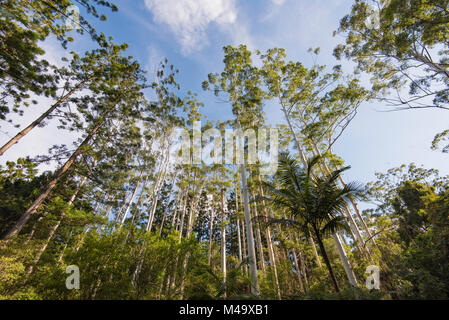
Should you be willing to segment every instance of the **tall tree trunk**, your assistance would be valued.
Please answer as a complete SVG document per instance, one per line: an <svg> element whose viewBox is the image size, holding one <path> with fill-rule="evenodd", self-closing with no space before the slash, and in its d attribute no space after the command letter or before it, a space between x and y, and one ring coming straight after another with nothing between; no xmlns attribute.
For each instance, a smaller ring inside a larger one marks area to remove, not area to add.
<svg viewBox="0 0 449 320"><path fill-rule="evenodd" d="M12 138L4 145L0 149L0 156L2 156L9 148L15 144L28 133L37 126L44 120L58 107L69 97L76 91L84 85L87 80L81 82L73 88L66 94L62 97L46 111L29 125L18 133Z"/></svg>
<svg viewBox="0 0 449 320"><path fill-rule="evenodd" d="M301 269L299 264L298 263L297 255L296 250L294 247L292 250L293 259L294 259L296 273L297 277L300 287L300 291L303 293L305 293L305 287L301 277Z"/></svg>
<svg viewBox="0 0 449 320"><path fill-rule="evenodd" d="M165 159L163 167L162 166L160 174L158 177L153 190L152 199L152 204L151 209L149 215L148 222L146 227L146 231L151 232L151 231L153 224L155 213L156 211L159 198L159 194L162 184L165 179L166 174L166 170L169 162L168 153Z"/></svg>
<svg viewBox="0 0 449 320"><path fill-rule="evenodd" d="M299 252L299 259L301 271L303 276L306 290L307 290L308 286L308 280L307 276L305 263L303 255L300 249ZM294 234L294 239L296 244L299 244L299 242L298 238L296 234Z"/></svg>
<svg viewBox="0 0 449 320"><path fill-rule="evenodd" d="M222 221L221 230L221 266L223 281L223 286L224 292L223 296L226 300L227 295L226 280L227 276L226 265L226 227L225 222L226 218L225 197L225 191L223 188L221 191L221 223Z"/></svg>
<svg viewBox="0 0 449 320"><path fill-rule="evenodd" d="M242 260L242 250L241 235L240 224L240 220L237 216L236 220L237 224L237 232L238 250L238 256L240 263Z"/></svg>
<svg viewBox="0 0 449 320"><path fill-rule="evenodd" d="M243 260L247 260L248 255L247 254L246 235L246 229L245 224L243 218L241 223L242 229L242 240L243 244L242 251ZM244 267L244 271L247 276L248 274L248 265L246 261L243 267Z"/></svg>
<svg viewBox="0 0 449 320"><path fill-rule="evenodd" d="M171 227L172 229L177 227L177 216L182 204L182 198L183 200L182 194L183 196L183 190L180 188L178 192L177 200L176 203L177 203L174 209L174 211L172 215Z"/></svg>
<svg viewBox="0 0 449 320"><path fill-rule="evenodd" d="M310 245L311 245L317 264L319 268L322 268L321 260L320 260L316 247L315 243L312 237L309 234L308 240Z"/></svg>
<svg viewBox="0 0 449 320"><path fill-rule="evenodd" d="M354 287L357 287L357 281L354 273L349 263L349 261L346 255L346 253L337 234L335 232L332 236L337 247L338 252L341 260L342 260L344 269L345 271L350 284Z"/></svg>
<svg viewBox="0 0 449 320"><path fill-rule="evenodd" d="M43 203L47 198L60 180L63 176L70 168L73 164L78 156L82 153L84 147L89 143L103 123L103 121L99 121L93 129L92 129L88 135L73 153L70 157L60 169L58 169L43 191L37 198L20 218L17 222L11 229L3 238L7 242L14 237L19 233L30 218L32 214L36 213Z"/></svg>
<svg viewBox="0 0 449 320"><path fill-rule="evenodd" d="M183 238L182 237L184 227L184 223L187 206L187 202L189 195L188 191L188 187L186 187L183 204L182 206L180 220L179 219L178 232L180 233L179 235L179 239Z"/></svg>
<svg viewBox="0 0 449 320"><path fill-rule="evenodd" d="M261 234L259 223L258 219L257 221L258 215L257 207L256 203L253 203L253 207L254 217L255 221L254 221L256 236L258 248L259 256L259 264L260 268L264 274L266 273L265 264L265 260L264 256L262 239ZM253 188L251 191L252 198L255 199L255 194Z"/></svg>
<svg viewBox="0 0 449 320"><path fill-rule="evenodd" d="M140 181L142 176L143 176L144 171L143 168L139 176L132 194L130 199L127 204L126 208L124 212L123 217L120 223L119 230L121 227L124 223L126 219L133 202L138 190L141 181Z"/></svg>
<svg viewBox="0 0 449 320"><path fill-rule="evenodd" d="M276 262L273 246L273 244L271 238L271 230L269 226L268 225L265 229L266 234L266 238L269 256L271 271L272 269L273 279L273 283L275 288L276 294L278 299L281 300L281 296L278 278ZM266 221L268 218L268 214L266 210L265 201L262 201L262 214ZM259 192L262 197L264 197L264 194L262 186L261 177L259 173L258 177L259 187Z"/></svg>
<svg viewBox="0 0 449 320"><path fill-rule="evenodd" d="M251 281L251 293L257 296L260 294L259 284L258 283L257 264L255 248L253 231L251 218L250 214L248 194L247 188L246 175L246 170L243 164L240 167L241 171L242 189L242 193L243 197L245 218L246 228L246 232L248 251L248 255L250 271Z"/></svg>
<svg viewBox="0 0 449 320"><path fill-rule="evenodd" d="M292 248L292 252L293 258L295 264L296 276L297 276L300 287L301 292L305 294L306 290L303 280L302 282L301 274L303 273L303 271L299 263L298 264L298 260L296 248ZM295 244L296 243L297 243L296 239L293 238L291 233L289 229L288 234L288 236L292 242L293 240Z"/></svg>
<svg viewBox="0 0 449 320"><path fill-rule="evenodd" d="M350 196L350 200L356 214L359 219L360 220L364 230L365 230L367 238L368 237L375 245L376 243L365 221L361 215L357 205L353 198L351 197ZM342 177L340 176L339 175L339 179L342 185L342 186L346 187L346 185Z"/></svg>
<svg viewBox="0 0 449 320"><path fill-rule="evenodd" d="M244 208L246 226L248 247L248 254L250 270L251 282L251 293L256 296L259 296L260 292L258 280L256 254L254 244L254 238L251 218L250 213L249 198L248 194L247 179L246 160L244 156L244 150L242 146L242 137L237 137L238 140L239 150L240 164L241 177ZM240 126L239 122L239 128L241 132Z"/></svg>
<svg viewBox="0 0 449 320"><path fill-rule="evenodd" d="M209 236L208 255L208 264L211 265L212 246L213 238L213 231L214 213L215 211L212 203L210 209L209 228ZM213 200L212 201L213 203Z"/></svg>
<svg viewBox="0 0 449 320"><path fill-rule="evenodd" d="M322 256L324 260L327 267L336 292L340 292L339 286L335 276L330 262L328 256L321 238L321 236L318 231L318 230L314 229L315 233L316 239L320 248Z"/></svg>
<svg viewBox="0 0 449 320"><path fill-rule="evenodd" d="M187 222L186 239L190 239L193 229L195 217L195 211L200 198L201 193L206 180L203 180L202 184L195 189L194 185L197 177L197 173L195 170L193 178L192 198L190 204L188 223ZM182 274L180 282L180 291L181 299L185 298L184 297L185 281L187 271L187 267L190 257L190 253L187 253L184 257L182 265Z"/></svg>
<svg viewBox="0 0 449 320"><path fill-rule="evenodd" d="M114 223L118 223L121 217L121 214L123 210L127 204L128 203L127 200L129 192L127 191L123 200L123 202L116 214L116 216L114 222Z"/></svg>

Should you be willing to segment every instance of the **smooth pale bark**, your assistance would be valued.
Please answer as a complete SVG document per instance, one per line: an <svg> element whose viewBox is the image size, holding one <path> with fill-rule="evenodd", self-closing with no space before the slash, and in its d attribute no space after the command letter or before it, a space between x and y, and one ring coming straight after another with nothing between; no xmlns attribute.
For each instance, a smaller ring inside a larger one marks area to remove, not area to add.
<svg viewBox="0 0 449 320"><path fill-rule="evenodd" d="M301 251L299 249L299 259L301 271L304 279L305 287L308 288L308 280L306 272L306 268L303 255ZM298 245L299 243L299 242L298 238L296 234L294 234L295 241Z"/></svg>
<svg viewBox="0 0 449 320"><path fill-rule="evenodd" d="M246 260L248 255L247 254L246 236L246 229L245 224L243 218L241 223L242 229L242 237L243 245L242 250L243 260ZM245 274L248 275L248 266L246 262L243 267L244 267Z"/></svg>
<svg viewBox="0 0 449 320"><path fill-rule="evenodd" d="M271 230L269 226L265 228L268 251L269 255L270 265L273 275L273 283L275 287L276 294L278 299L281 300L281 296L278 278L276 262L273 246L271 239ZM265 219L266 221L268 218L268 214L266 210L265 201L262 201L262 215ZM263 196L264 198L264 194L262 186L261 177L259 173L258 177L259 187L259 192L262 198Z"/></svg>
<svg viewBox="0 0 449 320"><path fill-rule="evenodd" d="M249 266L251 279L251 293L257 296L260 294L260 291L258 282L257 265L255 248L253 231L251 218L250 214L248 194L247 190L246 171L243 163L240 167L241 171L242 189L242 193L243 197L245 218L246 228L246 232L248 251Z"/></svg>
<svg viewBox="0 0 449 320"><path fill-rule="evenodd" d="M376 243L366 223L364 219L361 215L357 205L353 198L351 197L350 196L350 200L356 214L360 221L361 221L363 228L364 229L369 240L367 241L371 240L375 245ZM345 188L346 186L346 185L342 177L340 176L339 175L339 179L341 183Z"/></svg>
<svg viewBox="0 0 449 320"><path fill-rule="evenodd" d="M151 232L152 225L154 216L155 210L157 206L157 201L159 197L158 193L159 193L161 181L165 180L165 175L168 162L168 157L167 157L163 166L162 170L157 178L153 187L152 198L153 198L152 207L149 214L148 221L146 227L146 232ZM139 259L136 268L134 271L132 279L132 285L135 287L141 271L143 264L143 258L142 254L146 244L145 241L140 248L139 255L138 253Z"/></svg>
<svg viewBox="0 0 449 320"><path fill-rule="evenodd" d="M150 211L148 220L146 228L146 231L151 232L151 231L153 224L155 213L156 211L159 198L159 193L162 186L162 182L165 180L166 172L167 167L169 162L168 153L165 159L163 167L157 179L153 190L152 197L152 206Z"/></svg>
<svg viewBox="0 0 449 320"><path fill-rule="evenodd" d="M311 245L317 264L319 268L322 268L321 260L320 260L315 243L315 242L309 233L308 238L309 244Z"/></svg>
<svg viewBox="0 0 449 320"><path fill-rule="evenodd" d="M238 214L239 203L238 190L238 179L236 179L235 186L235 211L237 223L238 248L239 259L240 263L243 260L244 256L243 251L245 247L244 238L244 229L242 234L240 225L240 218ZM246 268L246 263L244 266L244 271L246 275L247 272ZM243 248L242 245L242 240L243 242Z"/></svg>
<svg viewBox="0 0 449 320"><path fill-rule="evenodd" d="M346 205L345 212L347 217L351 223L351 232L354 240L357 244L357 242L354 236L354 232L361 246L357 246L363 255L367 255L371 260L371 255L368 247L366 247L363 238L360 233L358 226L355 222L349 209ZM352 197L349 197L352 205L355 211L357 216L361 222L364 229L368 238L375 244L375 242L372 238L371 234L365 222L358 209L358 207ZM318 147L317 143L314 138L309 138L313 146L316 155L322 156L321 152ZM324 159L322 159L322 163L323 163L328 174L331 172L326 163ZM343 186L346 186L342 177L339 175L339 179ZM300 117L301 121L305 124L303 117ZM331 148L331 146L328 147Z"/></svg>
<svg viewBox="0 0 449 320"><path fill-rule="evenodd" d="M179 235L179 239L183 238L182 237L184 227L184 223L187 206L187 202L189 195L188 191L188 187L186 187L183 204L182 206L180 219L179 222L178 229Z"/></svg>
<svg viewBox="0 0 449 320"><path fill-rule="evenodd" d="M258 212L256 203L253 203L253 209L255 222L254 220L257 243L259 255L259 266L263 273L266 273L265 264L265 260L264 256L262 240L260 228L258 221L257 222L258 216ZM251 190L251 195L254 200L255 196L254 189Z"/></svg>
<svg viewBox="0 0 449 320"><path fill-rule="evenodd" d="M238 249L238 254L239 260L241 263L242 259L242 250L241 235L240 224L240 220L237 215L236 219L237 223L237 231Z"/></svg>
<svg viewBox="0 0 449 320"><path fill-rule="evenodd" d="M86 82L87 80L81 82L73 88L66 94L62 97L46 111L42 115L32 122L32 123L22 130L12 138L4 145L0 149L0 156L2 156L10 147L19 142L19 140L23 138L29 132L40 124L57 108L69 97L76 91L82 87Z"/></svg>
<svg viewBox="0 0 449 320"><path fill-rule="evenodd" d="M183 190L180 188L178 192L177 201L176 201L177 203L174 210L172 217L171 226L171 228L176 228L177 226L177 218L179 210L181 206L182 198L183 200L182 194L183 196Z"/></svg>
<svg viewBox="0 0 449 320"><path fill-rule="evenodd" d="M215 213L215 211L213 207L213 205L211 205L210 210L209 229L209 236L208 255L208 264L211 265L212 244L213 238L212 240L213 230L213 225Z"/></svg>
<svg viewBox="0 0 449 320"><path fill-rule="evenodd" d="M119 230L124 223L128 215L130 209L137 193L139 187L140 185L142 175L143 177L144 170L142 170L139 176L132 194L131 197L128 202L125 209L122 220L121 220L119 228Z"/></svg>
<svg viewBox="0 0 449 320"><path fill-rule="evenodd" d="M278 274L277 270L275 254L273 246L271 239L271 230L268 226L266 229L266 236L268 244L268 248L270 264L273 276L273 281L275 288L276 294L278 299L281 300L281 294L279 285Z"/></svg>
<svg viewBox="0 0 449 320"><path fill-rule="evenodd" d="M186 237L188 240L191 236L193 229L196 208L200 198L200 196L205 180L203 182L193 194L197 193L196 194L191 201L190 208L188 223L187 226ZM180 291L181 299L183 299L184 298L185 278L187 270L187 265L190 258L190 254L188 253L184 256L184 260L182 266L182 274L180 287ZM194 178L194 182L196 179L196 173L195 171Z"/></svg>
<svg viewBox="0 0 449 320"><path fill-rule="evenodd" d="M292 249L292 253L294 260L296 273L297 277L300 287L300 291L303 293L305 293L305 289L301 276L301 270L299 265L298 262L296 250L295 248Z"/></svg>
<svg viewBox="0 0 449 320"><path fill-rule="evenodd" d="M131 224L132 224L140 218L140 211L139 209L143 200L145 193L146 195L146 191L145 189L149 180L145 179L140 192L139 197L136 202L136 210L134 210L134 214L132 216Z"/></svg>
<svg viewBox="0 0 449 320"><path fill-rule="evenodd" d="M195 170L193 174L192 185L191 197L189 209L189 213L186 230L186 238L189 239L191 235L193 229L194 219L195 214L194 213L197 203L199 200L202 188L206 181L205 179L202 184L195 189L195 184L197 177L197 171ZM188 262L190 257L190 253L188 253L182 257L181 273L180 286L179 284L180 289L179 289L181 298L182 300L184 296L185 282L185 277L186 275ZM182 230L181 229L180 240L182 235ZM187 196L186 199L187 202ZM188 197L188 192L187 195Z"/></svg>
<svg viewBox="0 0 449 320"><path fill-rule="evenodd" d="M135 209L131 219L130 225L133 225L135 221L138 221L140 217L141 212L139 209L143 200L143 197L145 193L146 195L146 191L145 189L148 182L148 181L149 180L145 179L141 189L141 191L137 200L136 203ZM126 242L131 232L131 230L132 229L128 228L127 237L126 235L125 242Z"/></svg>
<svg viewBox="0 0 449 320"><path fill-rule="evenodd" d="M99 121L96 125L90 132L87 136L61 168L58 169L43 191L25 212L11 229L3 238L7 242L14 237L19 233L30 218L33 213L34 215L53 190L57 184L63 176L70 168L73 164L78 156L82 153L83 148L88 144L102 125L103 121Z"/></svg>
<svg viewBox="0 0 449 320"><path fill-rule="evenodd" d="M222 189L221 194L221 223L222 221L221 228L221 268L222 272L224 293L223 296L226 300L227 295L226 284L227 271L226 270L226 227L225 222L226 218L225 197L225 191L226 190Z"/></svg>
<svg viewBox="0 0 449 320"><path fill-rule="evenodd" d="M257 266L256 256L253 231L251 218L250 213L249 198L248 194L247 179L246 160L244 156L244 150L242 146L242 138L237 136L240 154L236 156L240 156L240 165L242 189L246 228L247 233L248 255L250 271L251 283L251 293L256 296L260 296L260 290L258 281ZM239 123L239 131L241 131Z"/></svg>
<svg viewBox="0 0 449 320"><path fill-rule="evenodd" d="M303 273L303 272L299 263L298 264L297 252L295 248L292 248L292 253L295 266L296 274L300 287L300 291L303 293L307 292L306 291L306 289L301 277L301 273ZM289 229L288 234L290 240L295 240L297 239L293 239L290 231Z"/></svg>
<svg viewBox="0 0 449 320"><path fill-rule="evenodd" d="M170 295L171 295L172 288L175 286L176 282L177 275L177 271L179 259L179 255L176 255L176 258L175 263L173 269L173 274L170 278L170 282L169 283L167 292L169 296Z"/></svg>
<svg viewBox="0 0 449 320"><path fill-rule="evenodd" d="M190 238L193 228L195 221L196 216L195 212L199 202L201 193L205 184L206 180L203 180L202 184L194 191L195 196L193 196L193 198L191 202L189 216L187 228L186 237ZM195 178L196 180L196 176L195 174Z"/></svg>
<svg viewBox="0 0 449 320"><path fill-rule="evenodd" d="M347 276L350 284L354 287L358 286L356 278L354 273L349 263L349 261L347 257L338 235L338 234L334 233L332 236L336 245L337 245L337 249L340 257L343 263L343 266Z"/></svg>
<svg viewBox="0 0 449 320"><path fill-rule="evenodd" d="M112 211L113 207L114 206L110 205L107 208L107 209L104 216L105 217L107 218L107 221L110 221L110 215ZM101 234L105 227L105 224L102 225L101 225L97 228L97 232L100 234ZM114 201L116 196L115 194L111 200L112 201Z"/></svg>

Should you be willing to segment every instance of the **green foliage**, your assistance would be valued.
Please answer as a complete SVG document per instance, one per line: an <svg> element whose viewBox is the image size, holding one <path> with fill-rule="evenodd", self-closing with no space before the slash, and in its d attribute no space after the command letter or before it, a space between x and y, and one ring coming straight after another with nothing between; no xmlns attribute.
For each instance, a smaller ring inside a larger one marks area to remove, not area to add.
<svg viewBox="0 0 449 320"><path fill-rule="evenodd" d="M56 1L52 0L40 1L14 0L1 0L0 27L2 31L0 37L0 82L2 99L0 101L0 119L4 120L11 109L9 103L4 98L9 97L12 104L12 110L21 114L24 112L23 107L30 104L29 99L33 94L49 97L55 97L57 88L57 79L49 73L56 68L40 57L46 52L40 46L39 41L43 41L53 34L66 49L67 43L74 40L70 34L71 28L64 23L69 14L69 7L77 3L86 7L88 13L105 21L105 17L97 13L96 6L106 6L117 12L117 7L107 1L89 0L83 0L76 2L68 0ZM103 41L85 18L80 16L80 27L76 29L81 34L85 32L89 33L93 39L100 43ZM37 103L32 99L33 104Z"/></svg>
<svg viewBox="0 0 449 320"><path fill-rule="evenodd" d="M381 255L386 264L385 268L392 285L388 290L393 290L399 295L405 298L420 299L448 299L448 280L449 260L447 259L449 226L448 205L448 177L439 177L435 170L427 170L410 165L405 173L406 166L389 170L388 174L382 175L378 174L379 180L375 183L369 185L371 193L377 197L385 196L377 207L377 219L373 222L378 234L377 244Z"/></svg>
<svg viewBox="0 0 449 320"><path fill-rule="evenodd" d="M409 108L416 108L435 107L448 109L448 87L449 83L447 30L449 23L447 16L448 0L443 0L356 0L352 7L351 13L342 18L338 32L345 35L346 42L336 47L334 53L337 58L346 57L354 60L359 70L372 74L373 89L385 95L385 89L400 89L405 86L409 86L409 97L395 99L379 96L394 105ZM370 16L374 9L379 9L379 23L373 25L369 23Z"/></svg>
<svg viewBox="0 0 449 320"><path fill-rule="evenodd" d="M448 81L447 0L372 0L380 9L379 26L367 23L371 10L367 1L355 0L351 12L341 20L339 31L347 37L334 51L335 57L354 59L358 71L372 74L372 91L363 88L356 76L346 76L338 65L331 69L315 64L308 69L300 62L288 61L284 48L272 48L263 53L250 51L246 45L224 47L224 72L209 74L202 88L226 98L235 119L206 123L200 131L215 128L222 134L229 123L236 129L261 127L265 124L264 103L276 100L285 116L286 125L280 125L280 147L288 150L293 138L301 162L285 153L281 154L279 171L261 183L261 164L245 163L234 173L230 167L205 164L176 166L168 161L174 127L189 128L202 117L199 109L204 106L196 94L189 91L183 97L176 78L179 71L165 59L150 86L140 62L125 54L128 44L116 44L102 33L98 34L83 15L78 29L72 31L65 22L71 5L79 3L87 14L103 21L107 18L96 9L103 6L116 12L116 5L104 0L60 0L56 1L0 0L0 120L6 120L10 111L22 115L38 96L48 98L50 105L44 113L2 148L0 156L33 128L45 126L47 120L59 119L58 129L78 133L74 151L64 145L55 145L45 155L8 161L0 167L0 260L0 299L391 299L449 299L449 177L439 177L437 170L420 168L413 164L377 174L377 180L365 186L376 207L362 213L370 231L356 239L345 218L350 213L346 204L365 199L363 190L355 183L346 183L339 177L350 167L343 167L344 160L332 152L332 147L352 121L363 101L374 98L402 107L448 109ZM85 53L70 52L62 67L52 66L42 58L41 42L53 36L65 49L76 39L75 32L90 34L95 46ZM342 238L349 263L358 280L358 288L350 285L333 237L337 235ZM367 290L363 287L367 265L381 266L381 290ZM66 289L66 268L73 265L80 268L80 290ZM435 136L432 147L447 152L448 130ZM40 172L37 165L54 161L60 166L54 172ZM391 89L402 95L404 87L409 89L406 98L392 99L388 94ZM250 259L248 243L256 243L256 260ZM323 267L315 246L315 242L325 263ZM318 56L320 48L308 51ZM242 179L242 191L238 185L239 174ZM253 53L261 61L253 63ZM147 100L148 89L153 100ZM365 239L371 231L373 239Z"/></svg>
<svg viewBox="0 0 449 320"><path fill-rule="evenodd" d="M20 158L17 163L9 162L7 163L8 169L3 169L0 165L0 235L9 230L35 198L37 197L42 187L46 182L48 178L48 173L45 173L39 176L35 176L36 172L32 164Z"/></svg>

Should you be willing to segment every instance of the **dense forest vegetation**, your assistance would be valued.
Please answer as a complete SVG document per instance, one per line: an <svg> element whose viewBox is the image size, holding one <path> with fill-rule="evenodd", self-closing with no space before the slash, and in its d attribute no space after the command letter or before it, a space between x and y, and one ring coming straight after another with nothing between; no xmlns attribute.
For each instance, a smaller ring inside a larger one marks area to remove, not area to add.
<svg viewBox="0 0 449 320"><path fill-rule="evenodd" d="M46 130L47 123L58 122L58 130L73 133L74 146L54 145L47 154L32 158L26 154L14 161L1 161L0 171L0 299L449 299L449 177L411 163L377 174L377 180L366 185L344 180L342 173L351 170L333 149L365 102L379 101L407 113L410 109L433 108L449 110L449 0L380 0L371 2L356 0L336 31L343 41L333 52L337 59L354 61L359 73L347 74L338 66L315 65L309 68L299 61L290 61L284 48L274 48L262 52L249 50L245 45L223 47L223 69L204 78L203 94L219 99L235 116L228 120L203 122L200 131L215 129L224 136L225 128L248 130L268 127L264 106L272 102L282 112L284 123L278 125L279 148L278 167L274 174L266 175L262 163L249 159L247 151L235 155L241 159L231 164L203 162L177 163L169 156L173 130L185 127L196 140L192 127L206 107L195 93L180 88L178 70L165 59L158 67L156 78L149 77L137 60L127 54L128 44L120 44L91 25L120 9L114 3L97 0L1 0L0 38L0 120L18 125L0 149L0 159L33 130ZM59 67L43 59L42 42L52 36L69 55ZM437 134L429 144L436 152L449 152L449 130ZM30 123L13 122L45 100L47 111ZM77 31L96 45L88 52L74 52L71 48ZM80 267L80 290L67 290L67 266ZM368 288L365 283L370 265L380 269L379 288ZM73 4L83 8L76 30L66 23ZM371 21L373 5L379 5L379 21ZM376 203L372 209L358 209L362 201ZM371 76L369 86L359 80L360 73ZM41 170L43 164L52 164L53 171ZM211 141L200 138L199 144L204 146ZM319 49L310 49L311 55L319 55Z"/></svg>

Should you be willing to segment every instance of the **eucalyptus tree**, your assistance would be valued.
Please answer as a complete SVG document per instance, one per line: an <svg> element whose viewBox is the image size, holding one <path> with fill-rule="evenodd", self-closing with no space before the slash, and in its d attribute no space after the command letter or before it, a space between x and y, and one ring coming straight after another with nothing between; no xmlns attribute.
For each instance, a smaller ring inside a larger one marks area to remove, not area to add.
<svg viewBox="0 0 449 320"><path fill-rule="evenodd" d="M429 1L425 0L376 0L368 1L356 0L351 8L351 12L341 19L338 33L345 37L345 43L338 45L334 51L334 55L339 59L343 57L354 60L357 64L358 70L372 74L373 89L381 94L379 98L386 101L399 108L425 108L434 107L449 110L449 70L448 57L449 41L447 36L449 24L448 17L448 0ZM382 96L387 90L383 89L391 89L398 93L398 97ZM409 88L408 95L404 97L400 90L405 87Z"/></svg>
<svg viewBox="0 0 449 320"><path fill-rule="evenodd" d="M226 286L227 280L227 261L226 257L227 253L227 245L226 238L227 228L229 217L228 201L226 195L231 186L231 181L229 176L231 172L226 166L221 163L213 165L212 170L214 173L214 179L211 183L215 185L217 192L217 196L220 200L220 205L219 205L221 216L220 215L221 220L220 233L221 243L220 241L221 255L221 269L222 273L224 298L228 297L227 296L227 290ZM221 136L217 138L221 139Z"/></svg>
<svg viewBox="0 0 449 320"><path fill-rule="evenodd" d="M314 92L309 96L305 95L302 100L301 106L296 105L296 112L291 116L296 120L294 123L297 130L302 136L306 147L311 154L321 156L322 169L329 174L331 170L328 165L332 165L338 168L342 167L343 163L337 156L332 153L332 147L341 137L351 122L357 114L359 106L369 97L369 93L360 85L358 80L352 78L341 80L341 72L338 68L332 77L336 82L333 87L329 87L321 96L318 92ZM346 215L350 222L355 238L362 247L362 251L367 248L356 223L348 208ZM365 231L367 238L372 238L369 230L354 200L351 200L351 204ZM343 179L340 175L339 179L341 184L346 185Z"/></svg>
<svg viewBox="0 0 449 320"><path fill-rule="evenodd" d="M265 226L265 237L267 244L268 254L270 265L271 270L273 277L273 285L278 299L281 300L281 293L277 268L276 263L276 257L273 244L272 237L272 231L270 226ZM264 197L264 193L261 175L260 172L260 168L256 167L256 172L253 176L252 198L255 199L259 196ZM271 215L268 213L270 210L266 205L264 201L262 201L260 210L261 214L259 221L267 221ZM264 227L262 223L260 223L260 227ZM257 175L257 181L255 176Z"/></svg>
<svg viewBox="0 0 449 320"><path fill-rule="evenodd" d="M286 55L284 49L274 48L261 55L263 65L261 71L267 90L268 98L277 99L282 111L295 146L298 150L303 167L307 169L307 145L311 143L303 133L314 132L314 128L319 132L327 132L332 129L336 131L343 122L343 131L354 115L359 102L364 97L362 88L357 87L348 92L342 91L348 96L346 100L354 103L338 105L338 100L330 93L333 87L339 88L338 84L342 75L341 69L337 66L331 73L325 73L325 66L314 65L312 68L308 69L298 62L285 62ZM353 285L356 285L353 274L340 240L337 235L332 235L339 252L348 277ZM329 112L320 114L320 101L326 98L334 103L329 103ZM351 225L358 236L360 243L364 243L356 224L353 220ZM303 122L305 112L313 113L306 128ZM352 221L351 213L347 210L343 212ZM311 245L315 247L312 237L310 239ZM316 256L318 264L320 259ZM318 54L318 48L314 54ZM312 152L317 151L312 148Z"/></svg>
<svg viewBox="0 0 449 320"><path fill-rule="evenodd" d="M224 71L219 74L208 74L208 81L203 81L203 90L212 90L217 96L221 93L225 94L232 107L232 111L236 118L234 122L234 127L237 131L236 140L237 146L236 163L240 166L243 201L245 216L248 247L248 254L251 278L251 293L257 296L259 295L259 286L257 272L257 263L254 245L253 225L251 219L247 181L247 161L242 143L242 138L243 130L254 126L258 119L263 118L262 107L262 103L264 94L261 88L262 82L257 70L252 64L251 53L244 44L238 47L228 46L224 46Z"/></svg>
<svg viewBox="0 0 449 320"><path fill-rule="evenodd" d="M271 219L271 222L280 222L296 226L303 230L306 233L310 231L314 236L318 244L325 263L327 267L335 289L338 293L340 289L329 259L322 239L326 235L335 233L338 229L346 229L348 228L341 214L344 209L346 203L349 202L349 196L358 197L361 190L355 183L349 183L344 187L340 188L335 183L341 173L350 168L347 167L334 171L327 175L319 176L313 174L313 170L319 159L318 156L307 162L307 169L303 169L294 158L284 153L280 155L278 175L279 187L272 183L265 182L264 184L269 192L268 196L259 198L271 203L276 209L283 210L289 217L289 219Z"/></svg>
<svg viewBox="0 0 449 320"><path fill-rule="evenodd" d="M140 224L142 219L146 219L142 224L142 229L147 233L151 232L153 227L161 191L166 182L166 178L171 169L170 146L173 143L171 134L175 126L182 123L182 117L178 116L179 109L183 108L185 104L185 99L181 99L178 94L180 87L175 78L179 71L171 65L167 66L168 60L164 59L159 66L156 77L151 85L154 92L155 99L147 104L147 108L143 112L141 117L143 130L143 141L144 149L138 152L139 156L144 162L148 162L147 168L142 171L142 176L146 170L145 186L141 191L139 198L147 204L141 208L137 207L136 210L148 210L148 215L143 215L139 213L137 217L132 218L136 224ZM144 258L143 255L146 244L145 240L139 247L138 254L138 260L132 276L132 283L134 287L137 285L143 265ZM151 188L146 188L147 183L151 183ZM134 196L138 187L134 187ZM139 206L140 200L137 205Z"/></svg>

